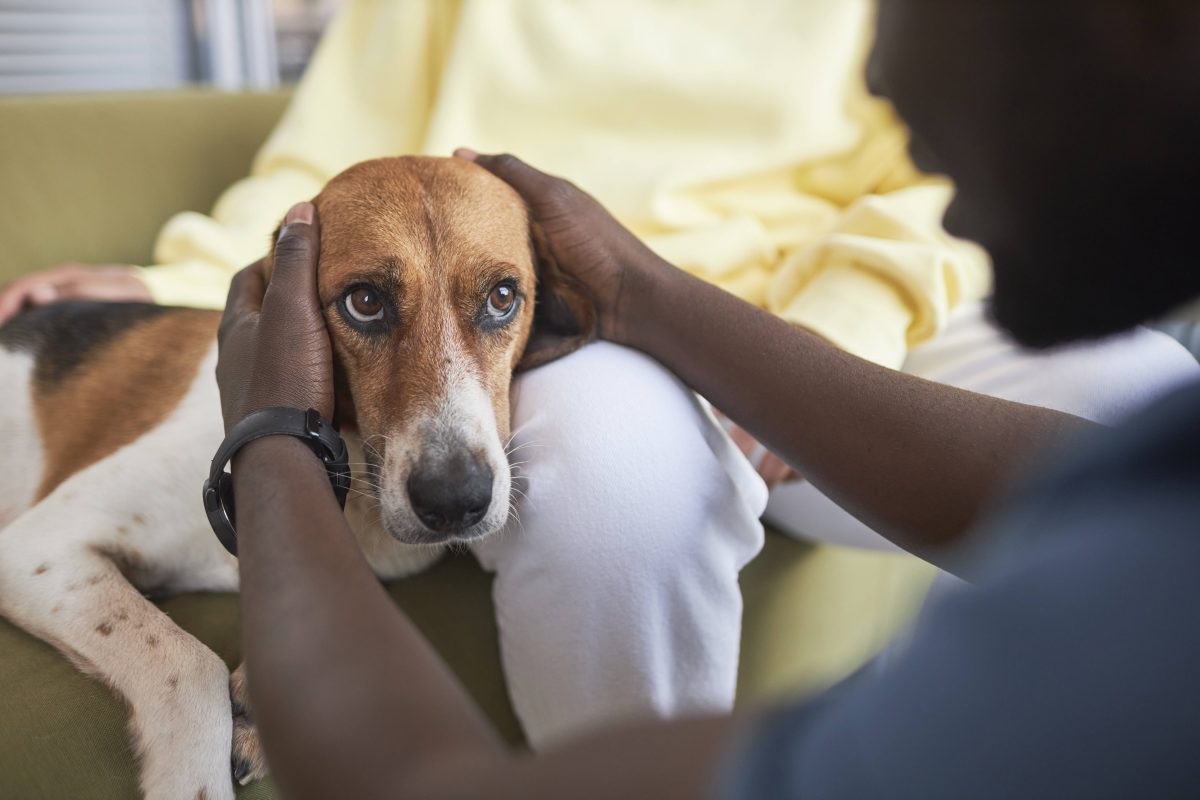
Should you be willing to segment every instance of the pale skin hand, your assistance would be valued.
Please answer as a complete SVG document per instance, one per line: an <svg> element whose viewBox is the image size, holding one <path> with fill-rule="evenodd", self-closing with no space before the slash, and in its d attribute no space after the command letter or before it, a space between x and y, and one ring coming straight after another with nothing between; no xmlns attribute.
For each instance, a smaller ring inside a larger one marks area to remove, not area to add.
<svg viewBox="0 0 1200 800"><path fill-rule="evenodd" d="M769 489L773 489L782 483L802 480L801 476L777 455L769 450L743 428L735 423L719 410L714 409L717 418L727 430L733 442L752 464Z"/></svg>
<svg viewBox="0 0 1200 800"><path fill-rule="evenodd" d="M129 301L152 302L150 291L138 275L137 268L130 265L116 264L87 265L75 262L70 262L19 278L0 289L0 326L24 309L69 300Z"/></svg>

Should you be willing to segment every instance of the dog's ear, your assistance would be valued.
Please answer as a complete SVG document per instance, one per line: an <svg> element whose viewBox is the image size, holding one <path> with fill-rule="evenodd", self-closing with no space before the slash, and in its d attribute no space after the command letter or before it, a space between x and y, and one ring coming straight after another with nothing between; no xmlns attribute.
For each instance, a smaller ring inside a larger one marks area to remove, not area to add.
<svg viewBox="0 0 1200 800"><path fill-rule="evenodd" d="M532 329L523 354L516 367L518 372L535 368L575 351L594 338L597 325L597 313L592 295L584 284L561 269L553 255L544 232L537 222L531 222L530 231L531 245L537 276L537 289Z"/></svg>

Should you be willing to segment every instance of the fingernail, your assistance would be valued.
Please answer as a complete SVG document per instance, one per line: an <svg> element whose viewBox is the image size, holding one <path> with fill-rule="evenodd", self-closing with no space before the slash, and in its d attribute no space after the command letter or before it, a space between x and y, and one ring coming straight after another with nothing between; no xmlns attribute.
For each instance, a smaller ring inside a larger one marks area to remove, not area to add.
<svg viewBox="0 0 1200 800"><path fill-rule="evenodd" d="M284 219L285 224L301 223L306 224L313 224L314 207L312 203L308 202L300 202L291 207Z"/></svg>
<svg viewBox="0 0 1200 800"><path fill-rule="evenodd" d="M453 155L458 158L469 161L475 161L479 155L475 150L465 147L459 147L454 151Z"/></svg>

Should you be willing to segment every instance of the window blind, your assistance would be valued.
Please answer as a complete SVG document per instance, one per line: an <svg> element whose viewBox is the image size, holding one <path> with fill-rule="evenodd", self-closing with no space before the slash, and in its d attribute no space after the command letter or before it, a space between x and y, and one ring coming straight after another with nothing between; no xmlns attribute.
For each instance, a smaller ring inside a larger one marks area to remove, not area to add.
<svg viewBox="0 0 1200 800"><path fill-rule="evenodd" d="M0 0L0 93L115 90L165 88L184 84L191 75L192 50L184 0Z"/></svg>

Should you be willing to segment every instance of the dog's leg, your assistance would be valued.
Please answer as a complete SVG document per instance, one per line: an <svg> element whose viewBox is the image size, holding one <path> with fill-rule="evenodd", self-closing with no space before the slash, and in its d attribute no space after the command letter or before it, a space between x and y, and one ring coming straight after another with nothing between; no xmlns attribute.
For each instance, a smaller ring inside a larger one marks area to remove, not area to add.
<svg viewBox="0 0 1200 800"><path fill-rule="evenodd" d="M248 690L244 661L232 673L230 679L230 695L233 713L233 743L232 762L234 779L243 785L264 777L268 771L268 767L255 725Z"/></svg>
<svg viewBox="0 0 1200 800"><path fill-rule="evenodd" d="M33 504L42 472L44 458L34 413L31 387L34 365L31 357L23 353L10 351L0 345L0 386L5 387L0 400L0 441L5 445L0 450L0 473L4 478L0 483L0 529L6 526Z"/></svg>
<svg viewBox="0 0 1200 800"><path fill-rule="evenodd" d="M218 656L176 625L142 595L125 575L140 568L134 553L112 545L99 546L69 534L67 526L80 526L80 521L43 502L0 532L0 613L28 631L54 645L85 672L107 682L129 705L135 745L142 759L141 784L147 797L168 799L204 797L210 800L233 797L230 769L231 720L229 710L229 672Z"/></svg>
<svg viewBox="0 0 1200 800"><path fill-rule="evenodd" d="M218 656L177 626L138 591L233 590L236 586L236 562L224 552L207 528L196 491L204 476L206 460L221 437L219 402L212 374L215 351L201 364L190 390L167 420L132 444L81 470L0 531L0 614L59 648L83 670L107 683L130 705L132 732L142 759L140 782L148 798L233 798L230 764L232 731L228 670Z"/></svg>

